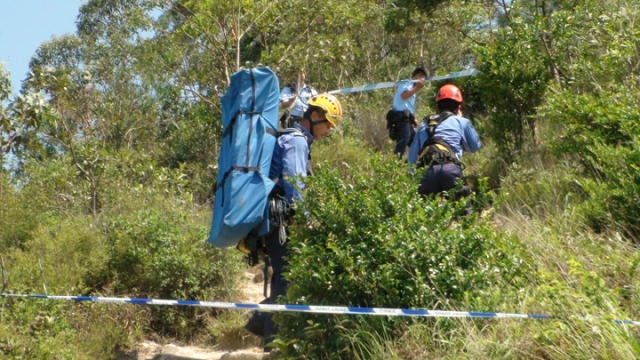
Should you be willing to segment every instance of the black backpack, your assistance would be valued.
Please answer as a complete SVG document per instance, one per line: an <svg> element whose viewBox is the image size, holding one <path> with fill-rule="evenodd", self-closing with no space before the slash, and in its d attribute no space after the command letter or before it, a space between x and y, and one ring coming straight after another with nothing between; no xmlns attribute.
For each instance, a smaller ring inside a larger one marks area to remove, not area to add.
<svg viewBox="0 0 640 360"><path fill-rule="evenodd" d="M439 115L436 115L423 118L427 125L428 140L425 143L420 150L416 165L418 168L425 167L429 167L435 163L441 164L448 163L454 163L457 165L462 166L462 162L457 158L449 144L441 138L435 135L436 128L444 121L455 114L446 110Z"/></svg>

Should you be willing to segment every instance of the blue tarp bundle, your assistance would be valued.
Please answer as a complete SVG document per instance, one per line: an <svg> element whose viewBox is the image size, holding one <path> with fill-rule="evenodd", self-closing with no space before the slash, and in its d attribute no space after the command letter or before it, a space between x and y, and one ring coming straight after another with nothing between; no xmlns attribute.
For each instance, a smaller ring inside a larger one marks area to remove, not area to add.
<svg viewBox="0 0 640 360"><path fill-rule="evenodd" d="M252 230L260 225L260 236L268 231L267 213L268 196L274 185L269 176L272 155L276 140L279 104L279 80L269 67L238 71L232 75L230 87L221 99L222 106L223 136L220 154L211 232L208 242L218 247L234 246Z"/></svg>

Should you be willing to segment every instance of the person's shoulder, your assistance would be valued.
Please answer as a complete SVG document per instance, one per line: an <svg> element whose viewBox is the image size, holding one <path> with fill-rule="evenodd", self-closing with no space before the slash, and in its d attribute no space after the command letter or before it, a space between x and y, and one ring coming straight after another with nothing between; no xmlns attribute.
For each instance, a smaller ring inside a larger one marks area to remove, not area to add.
<svg viewBox="0 0 640 360"><path fill-rule="evenodd" d="M466 126L472 126L472 124L471 120L463 116L458 116L461 122L462 123Z"/></svg>
<svg viewBox="0 0 640 360"><path fill-rule="evenodd" d="M428 124L431 120L436 120L441 116L436 114L437 115L428 115L424 117L421 123L421 125L423 125L427 126Z"/></svg>
<svg viewBox="0 0 640 360"><path fill-rule="evenodd" d="M279 139L282 143L295 144L297 145L302 144L308 146L305 134L301 131L297 129L293 128L289 128L282 130L279 134Z"/></svg>

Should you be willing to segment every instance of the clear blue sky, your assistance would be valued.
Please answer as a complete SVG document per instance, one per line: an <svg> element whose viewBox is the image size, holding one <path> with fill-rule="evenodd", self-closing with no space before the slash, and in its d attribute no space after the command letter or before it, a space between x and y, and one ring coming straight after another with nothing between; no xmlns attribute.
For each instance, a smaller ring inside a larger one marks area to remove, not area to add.
<svg viewBox="0 0 640 360"><path fill-rule="evenodd" d="M11 79L14 91L19 91L22 80L26 78L29 62L39 45L48 40L53 36L58 36L69 33L75 33L76 27L76 21L80 6L86 1L82 0L0 0L0 60L11 73Z"/></svg>

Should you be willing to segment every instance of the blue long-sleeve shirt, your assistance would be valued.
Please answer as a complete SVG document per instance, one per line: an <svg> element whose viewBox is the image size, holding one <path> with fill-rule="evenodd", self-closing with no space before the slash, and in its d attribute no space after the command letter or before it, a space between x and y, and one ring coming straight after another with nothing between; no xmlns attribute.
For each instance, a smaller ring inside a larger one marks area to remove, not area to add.
<svg viewBox="0 0 640 360"><path fill-rule="evenodd" d="M289 180L289 178L298 177L297 185L300 190L304 190L304 185L300 179L307 176L310 148L313 141L313 135L302 127L296 124L295 127L298 132L290 131L278 137L272 159L270 173L270 178L275 181L277 179L276 186L280 186L284 189L286 200L291 203L295 200L301 199L301 194Z"/></svg>
<svg viewBox="0 0 640 360"><path fill-rule="evenodd" d="M458 159L462 158L463 151L475 152L479 150L481 146L481 141L475 129L469 120L461 116L451 116L437 126L434 134L447 142L451 147ZM412 165L416 164L420 151L428 139L427 122L422 122L418 129L413 142L411 146L408 158L408 162Z"/></svg>

